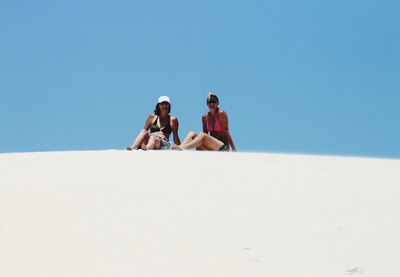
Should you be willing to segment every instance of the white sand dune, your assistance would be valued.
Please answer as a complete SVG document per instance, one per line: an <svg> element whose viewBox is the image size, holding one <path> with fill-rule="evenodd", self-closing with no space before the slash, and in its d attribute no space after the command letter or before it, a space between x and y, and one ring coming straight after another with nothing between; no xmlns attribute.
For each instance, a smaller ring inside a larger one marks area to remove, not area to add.
<svg viewBox="0 0 400 277"><path fill-rule="evenodd" d="M400 188L400 160L269 154L156 151L98 151L9 154L0 154L0 277L118 276L159 277L237 277L281 277L400 276Z"/></svg>

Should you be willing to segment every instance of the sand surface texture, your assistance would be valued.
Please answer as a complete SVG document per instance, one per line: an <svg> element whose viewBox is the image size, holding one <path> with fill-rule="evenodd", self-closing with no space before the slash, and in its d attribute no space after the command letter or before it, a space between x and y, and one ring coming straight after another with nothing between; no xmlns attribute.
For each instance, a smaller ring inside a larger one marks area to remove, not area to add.
<svg viewBox="0 0 400 277"><path fill-rule="evenodd" d="M321 277L362 276L369 277L400 276L400 160L273 154L154 151L109 151L0 154L0 277L103 277L133 276L142 277L280 277Z"/></svg>

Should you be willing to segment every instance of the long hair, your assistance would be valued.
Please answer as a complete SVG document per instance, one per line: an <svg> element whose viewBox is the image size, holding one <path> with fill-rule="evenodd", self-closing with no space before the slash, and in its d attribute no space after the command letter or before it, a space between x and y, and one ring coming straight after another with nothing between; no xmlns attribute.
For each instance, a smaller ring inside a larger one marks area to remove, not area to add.
<svg viewBox="0 0 400 277"><path fill-rule="evenodd" d="M159 116L161 111L160 110L159 104L158 102L155 108L154 113L158 116ZM169 115L171 111L171 104L169 104L168 113Z"/></svg>

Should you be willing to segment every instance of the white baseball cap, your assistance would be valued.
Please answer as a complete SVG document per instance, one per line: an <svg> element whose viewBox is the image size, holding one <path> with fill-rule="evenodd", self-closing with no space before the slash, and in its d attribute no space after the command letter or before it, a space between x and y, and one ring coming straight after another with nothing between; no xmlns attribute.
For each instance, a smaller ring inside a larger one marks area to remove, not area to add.
<svg viewBox="0 0 400 277"><path fill-rule="evenodd" d="M167 102L170 104L171 104L170 99L168 96L161 96L160 98L159 96L158 103Z"/></svg>

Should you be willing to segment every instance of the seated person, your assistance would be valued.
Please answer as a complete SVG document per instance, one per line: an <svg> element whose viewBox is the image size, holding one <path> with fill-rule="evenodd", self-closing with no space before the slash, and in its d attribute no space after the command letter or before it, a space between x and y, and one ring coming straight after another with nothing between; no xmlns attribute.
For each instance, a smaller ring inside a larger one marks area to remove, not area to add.
<svg viewBox="0 0 400 277"><path fill-rule="evenodd" d="M207 105L210 111L202 116L203 133L189 132L183 143L178 146L176 146L172 149L179 150L186 150L194 148L198 150L219 151L229 151L229 147L236 152L236 148L233 142L233 140L229 132L228 123L228 116L226 112L219 108L219 100L216 94L210 93L207 98Z"/></svg>
<svg viewBox="0 0 400 277"><path fill-rule="evenodd" d="M173 116L170 116L171 109L171 105L169 97L165 96L161 96L158 100L154 113L150 114L148 117L144 127L138 135L132 145L127 147L127 150L136 150L140 149L147 150L167 150L171 148L169 140L170 134L173 133L173 137L175 145L179 145L180 143L178 132L179 123L177 118Z"/></svg>

